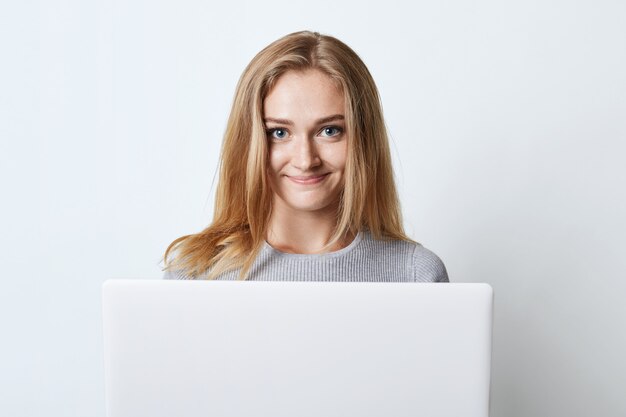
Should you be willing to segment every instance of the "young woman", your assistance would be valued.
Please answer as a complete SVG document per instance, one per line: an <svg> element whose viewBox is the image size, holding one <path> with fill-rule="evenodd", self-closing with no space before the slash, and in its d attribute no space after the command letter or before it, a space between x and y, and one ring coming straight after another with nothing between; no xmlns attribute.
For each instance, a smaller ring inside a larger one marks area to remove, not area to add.
<svg viewBox="0 0 626 417"><path fill-rule="evenodd" d="M228 279L310 281L448 282L445 266L435 254L407 237L403 229L400 208L394 182L387 135L377 88L365 65L353 50L336 38L308 31L290 34L272 43L257 54L244 71L238 83L223 142L213 222L200 233L180 237L170 244L164 255L166 279Z"/></svg>

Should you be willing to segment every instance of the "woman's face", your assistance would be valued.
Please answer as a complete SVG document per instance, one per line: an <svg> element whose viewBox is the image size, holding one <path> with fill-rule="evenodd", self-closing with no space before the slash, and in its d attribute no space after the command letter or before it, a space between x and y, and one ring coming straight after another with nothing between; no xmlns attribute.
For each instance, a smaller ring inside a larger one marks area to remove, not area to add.
<svg viewBox="0 0 626 417"><path fill-rule="evenodd" d="M308 70L304 72L288 71L280 77L264 101L264 119L269 149L268 177L273 193L273 204L274 210L285 212L285 210L314 212L327 211L336 212L341 191L344 185L344 171L347 154L347 138L345 132L344 98L341 90L336 87L328 76L317 70Z"/></svg>

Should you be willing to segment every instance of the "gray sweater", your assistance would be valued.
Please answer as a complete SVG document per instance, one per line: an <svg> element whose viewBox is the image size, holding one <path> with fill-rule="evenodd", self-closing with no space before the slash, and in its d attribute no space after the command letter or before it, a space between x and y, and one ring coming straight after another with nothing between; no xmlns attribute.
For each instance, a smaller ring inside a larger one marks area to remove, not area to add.
<svg viewBox="0 0 626 417"><path fill-rule="evenodd" d="M420 244L397 240L385 241L374 239L368 231L361 231L347 247L334 252L319 254L295 254L280 252L265 242L250 271L248 280L269 281L319 281L388 282L449 282L446 269L438 256ZM191 279L179 272L169 270L164 272L164 279ZM236 280L238 276L238 269L218 275L217 280Z"/></svg>

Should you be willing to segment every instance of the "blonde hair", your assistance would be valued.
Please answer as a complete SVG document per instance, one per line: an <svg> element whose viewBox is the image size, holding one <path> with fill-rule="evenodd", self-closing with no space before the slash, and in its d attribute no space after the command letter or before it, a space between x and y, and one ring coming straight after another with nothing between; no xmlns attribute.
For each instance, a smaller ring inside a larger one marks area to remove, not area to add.
<svg viewBox="0 0 626 417"><path fill-rule="evenodd" d="M239 278L245 279L264 242L271 212L271 190L266 177L268 149L266 131L263 120L263 101L281 75L288 71L318 70L329 76L343 92L345 99L345 116L349 150L344 173L345 181L337 215L337 225L328 243L321 251L327 250L350 235L354 235L363 229L368 229L376 239L398 239L412 241L404 233L399 202L394 181L386 127L384 121L380 99L374 80L363 62L351 48L334 37L310 31L300 31L282 37L261 50L246 67L238 82L222 146L213 222L200 233L180 237L169 245L164 255L165 269L175 269L193 279L208 272L207 279L213 279L225 271L241 268ZM168 262L168 256L172 250L176 253L172 262Z"/></svg>

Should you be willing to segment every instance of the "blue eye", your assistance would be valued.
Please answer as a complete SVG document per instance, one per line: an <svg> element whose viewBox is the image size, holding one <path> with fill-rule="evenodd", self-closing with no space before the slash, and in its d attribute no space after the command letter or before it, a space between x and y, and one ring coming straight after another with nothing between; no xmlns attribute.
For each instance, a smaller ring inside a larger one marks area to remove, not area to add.
<svg viewBox="0 0 626 417"><path fill-rule="evenodd" d="M336 136L340 134L343 130L342 128L335 126L328 126L323 129L323 132L327 134L327 136ZM335 135L331 132L336 131Z"/></svg>
<svg viewBox="0 0 626 417"><path fill-rule="evenodd" d="M268 129L267 132L268 135L274 137L272 138L280 139L284 139L286 136L286 130L284 129L278 128L274 128L272 129ZM279 134L278 135L274 135L275 132L283 132Z"/></svg>

